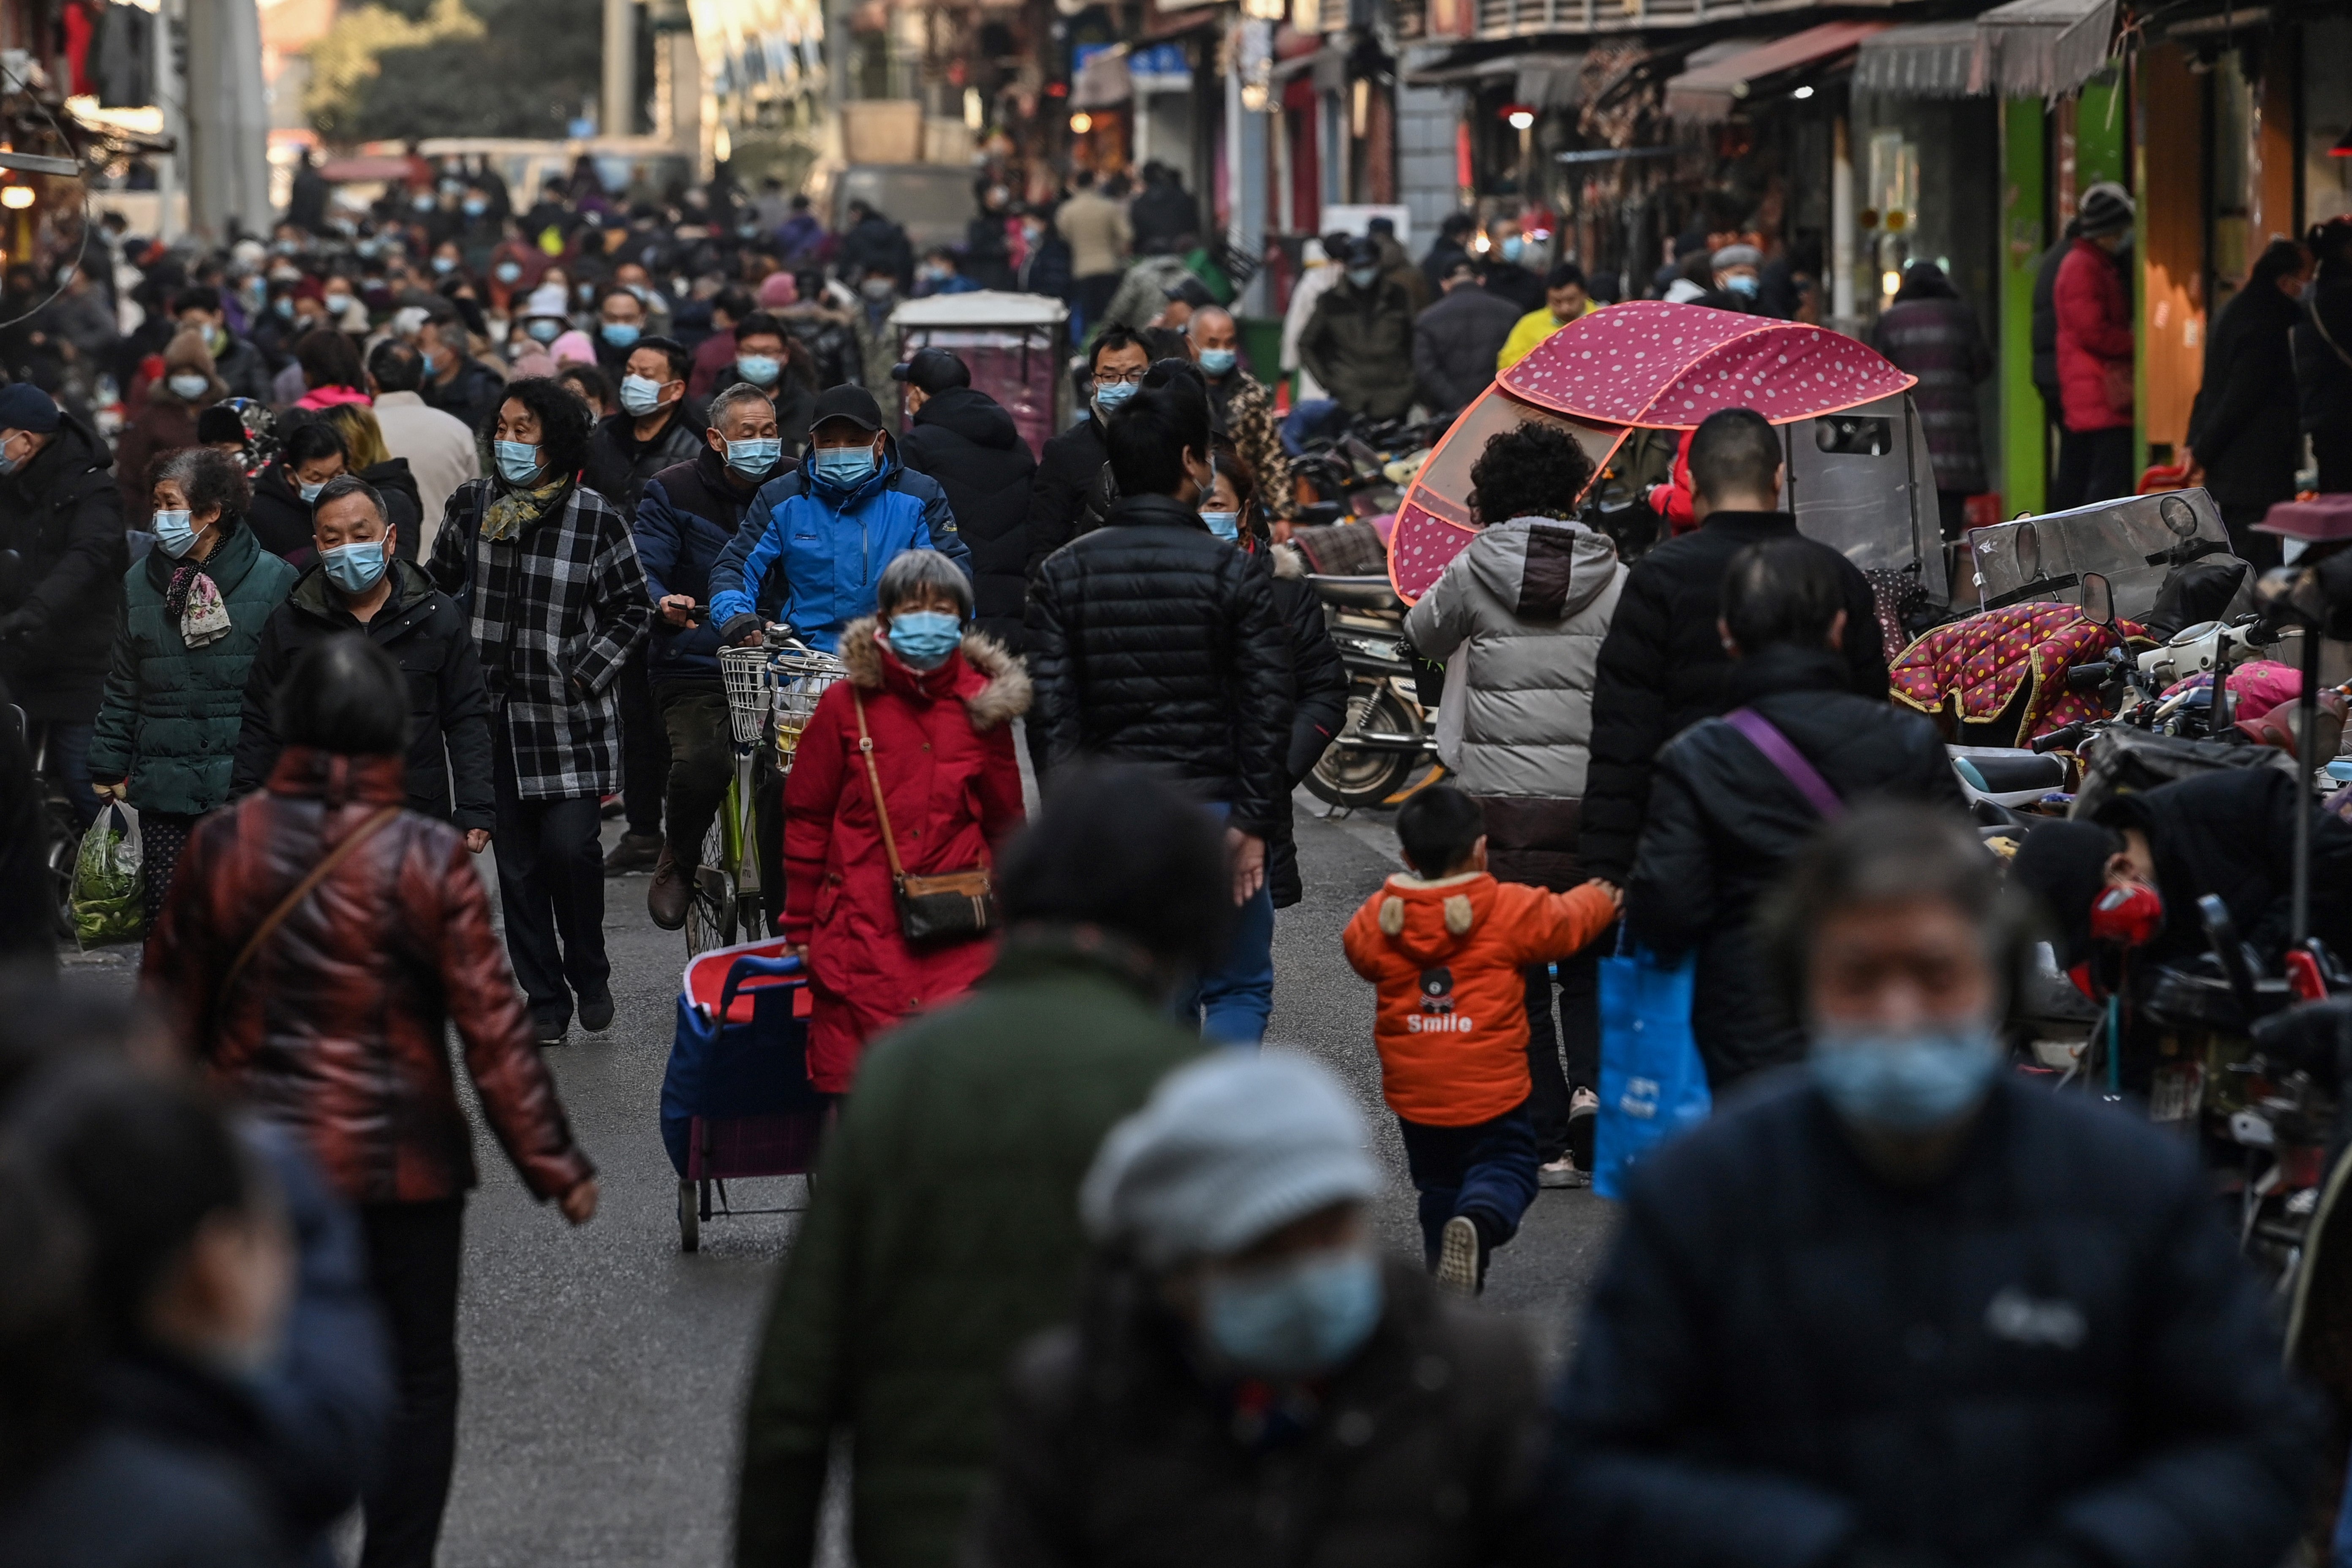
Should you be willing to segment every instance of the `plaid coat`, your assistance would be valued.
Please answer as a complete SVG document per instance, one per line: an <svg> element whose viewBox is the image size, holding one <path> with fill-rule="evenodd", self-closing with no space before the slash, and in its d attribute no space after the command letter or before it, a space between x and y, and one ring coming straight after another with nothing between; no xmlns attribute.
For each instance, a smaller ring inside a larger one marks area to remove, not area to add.
<svg viewBox="0 0 2352 1568"><path fill-rule="evenodd" d="M493 542L480 538L481 516L495 494L493 479L470 480L452 494L429 566L431 576L467 611L492 709L510 738L519 794L529 800L611 794L620 786L620 722L614 679L624 660L650 627L652 605L627 519L596 492L576 485L557 508L510 540Z"/></svg>

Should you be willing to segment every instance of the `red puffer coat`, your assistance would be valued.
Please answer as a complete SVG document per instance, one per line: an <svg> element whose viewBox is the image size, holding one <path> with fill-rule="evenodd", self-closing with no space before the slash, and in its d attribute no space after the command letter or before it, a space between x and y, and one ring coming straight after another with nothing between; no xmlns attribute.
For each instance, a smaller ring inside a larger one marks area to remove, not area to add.
<svg viewBox="0 0 2352 1568"><path fill-rule="evenodd" d="M2088 238L2078 237L2062 262L2053 295L2058 325L2057 353L2063 411L2066 429L2078 433L2131 426L2134 416L2134 339L2128 292L2114 258Z"/></svg>
<svg viewBox="0 0 2352 1568"><path fill-rule="evenodd" d="M490 917L485 890L457 830L405 809L344 859L267 939L226 998L216 990L250 935L323 856L382 809L405 801L404 758L339 756L295 746L283 752L264 790L196 825L146 951L142 982L216 1080L266 1118L294 1129L345 1199L356 1203L430 1201L457 1195L476 1183L470 1131L456 1093L443 1024L454 1020L485 1112L528 1187L541 1199L562 1195L594 1173L570 1131Z"/></svg>
<svg viewBox="0 0 2352 1568"><path fill-rule="evenodd" d="M827 1093L848 1090L864 1042L917 1010L949 1001L972 986L992 961L994 942L979 940L914 949L900 935L892 879L867 773L860 758L853 689L862 698L899 858L909 874L937 874L993 863L995 848L1024 818L1021 781L1009 723L1029 706L1030 682L1021 664L991 638L968 633L959 651L932 671L915 673L887 651L870 617L851 624L838 645L849 676L824 694L802 738L784 789L785 937L810 949L814 1003L808 1058L812 1083Z"/></svg>

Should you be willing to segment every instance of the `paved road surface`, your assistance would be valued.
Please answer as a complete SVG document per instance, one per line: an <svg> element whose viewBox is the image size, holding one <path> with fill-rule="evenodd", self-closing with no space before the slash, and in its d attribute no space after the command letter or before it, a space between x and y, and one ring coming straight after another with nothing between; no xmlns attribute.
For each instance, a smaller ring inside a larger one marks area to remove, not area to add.
<svg viewBox="0 0 2352 1568"><path fill-rule="evenodd" d="M462 1337L464 1402L457 1470L440 1559L444 1568L539 1568L549 1563L710 1568L726 1561L731 1471L750 1342L793 1222L770 1215L712 1221L695 1257L677 1251L674 1177L657 1135L656 1103L684 952L681 937L651 927L639 876L608 882L607 922L619 1016L605 1037L581 1036L551 1056L576 1131L602 1169L604 1205L595 1222L577 1233L529 1198L476 1120L484 1184L469 1209ZM1277 921L1274 1047L1306 1050L1333 1065L1360 1093L1393 1184L1379 1213L1382 1238L1401 1249L1419 1245L1399 1139L1379 1101L1370 991L1347 969L1337 937L1348 915L1396 864L1392 837L1377 820L1325 823L1302 804L1297 835L1307 896ZM1494 1260L1486 1301L1522 1319L1551 1357L1566 1348L1570 1314L1595 1267L1607 1232L1606 1207L1585 1191L1542 1193L1518 1239ZM738 1198L762 1205L803 1201L800 1181L743 1184ZM112 952L74 968L103 983L127 984L127 961Z"/></svg>

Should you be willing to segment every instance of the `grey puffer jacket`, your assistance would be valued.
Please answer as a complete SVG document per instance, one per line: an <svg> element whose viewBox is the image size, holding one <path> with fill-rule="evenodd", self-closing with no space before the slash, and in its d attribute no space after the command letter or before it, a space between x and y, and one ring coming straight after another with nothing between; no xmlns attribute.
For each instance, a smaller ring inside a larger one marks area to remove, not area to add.
<svg viewBox="0 0 2352 1568"><path fill-rule="evenodd" d="M1576 799L1585 792L1598 656L1627 575L1612 541L1572 521L1524 516L1488 526L1462 551L1405 618L1405 634L1421 653L1447 666L1438 724L1439 752L1463 789L1475 795Z"/></svg>

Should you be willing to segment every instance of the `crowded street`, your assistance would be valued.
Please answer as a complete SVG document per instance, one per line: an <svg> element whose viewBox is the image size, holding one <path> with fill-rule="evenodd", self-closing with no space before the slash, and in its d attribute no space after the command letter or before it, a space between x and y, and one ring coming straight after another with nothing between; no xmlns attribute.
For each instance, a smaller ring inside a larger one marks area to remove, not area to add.
<svg viewBox="0 0 2352 1568"><path fill-rule="evenodd" d="M2352 1568L2352 1L1587 0L0 0L0 1568Z"/></svg>

